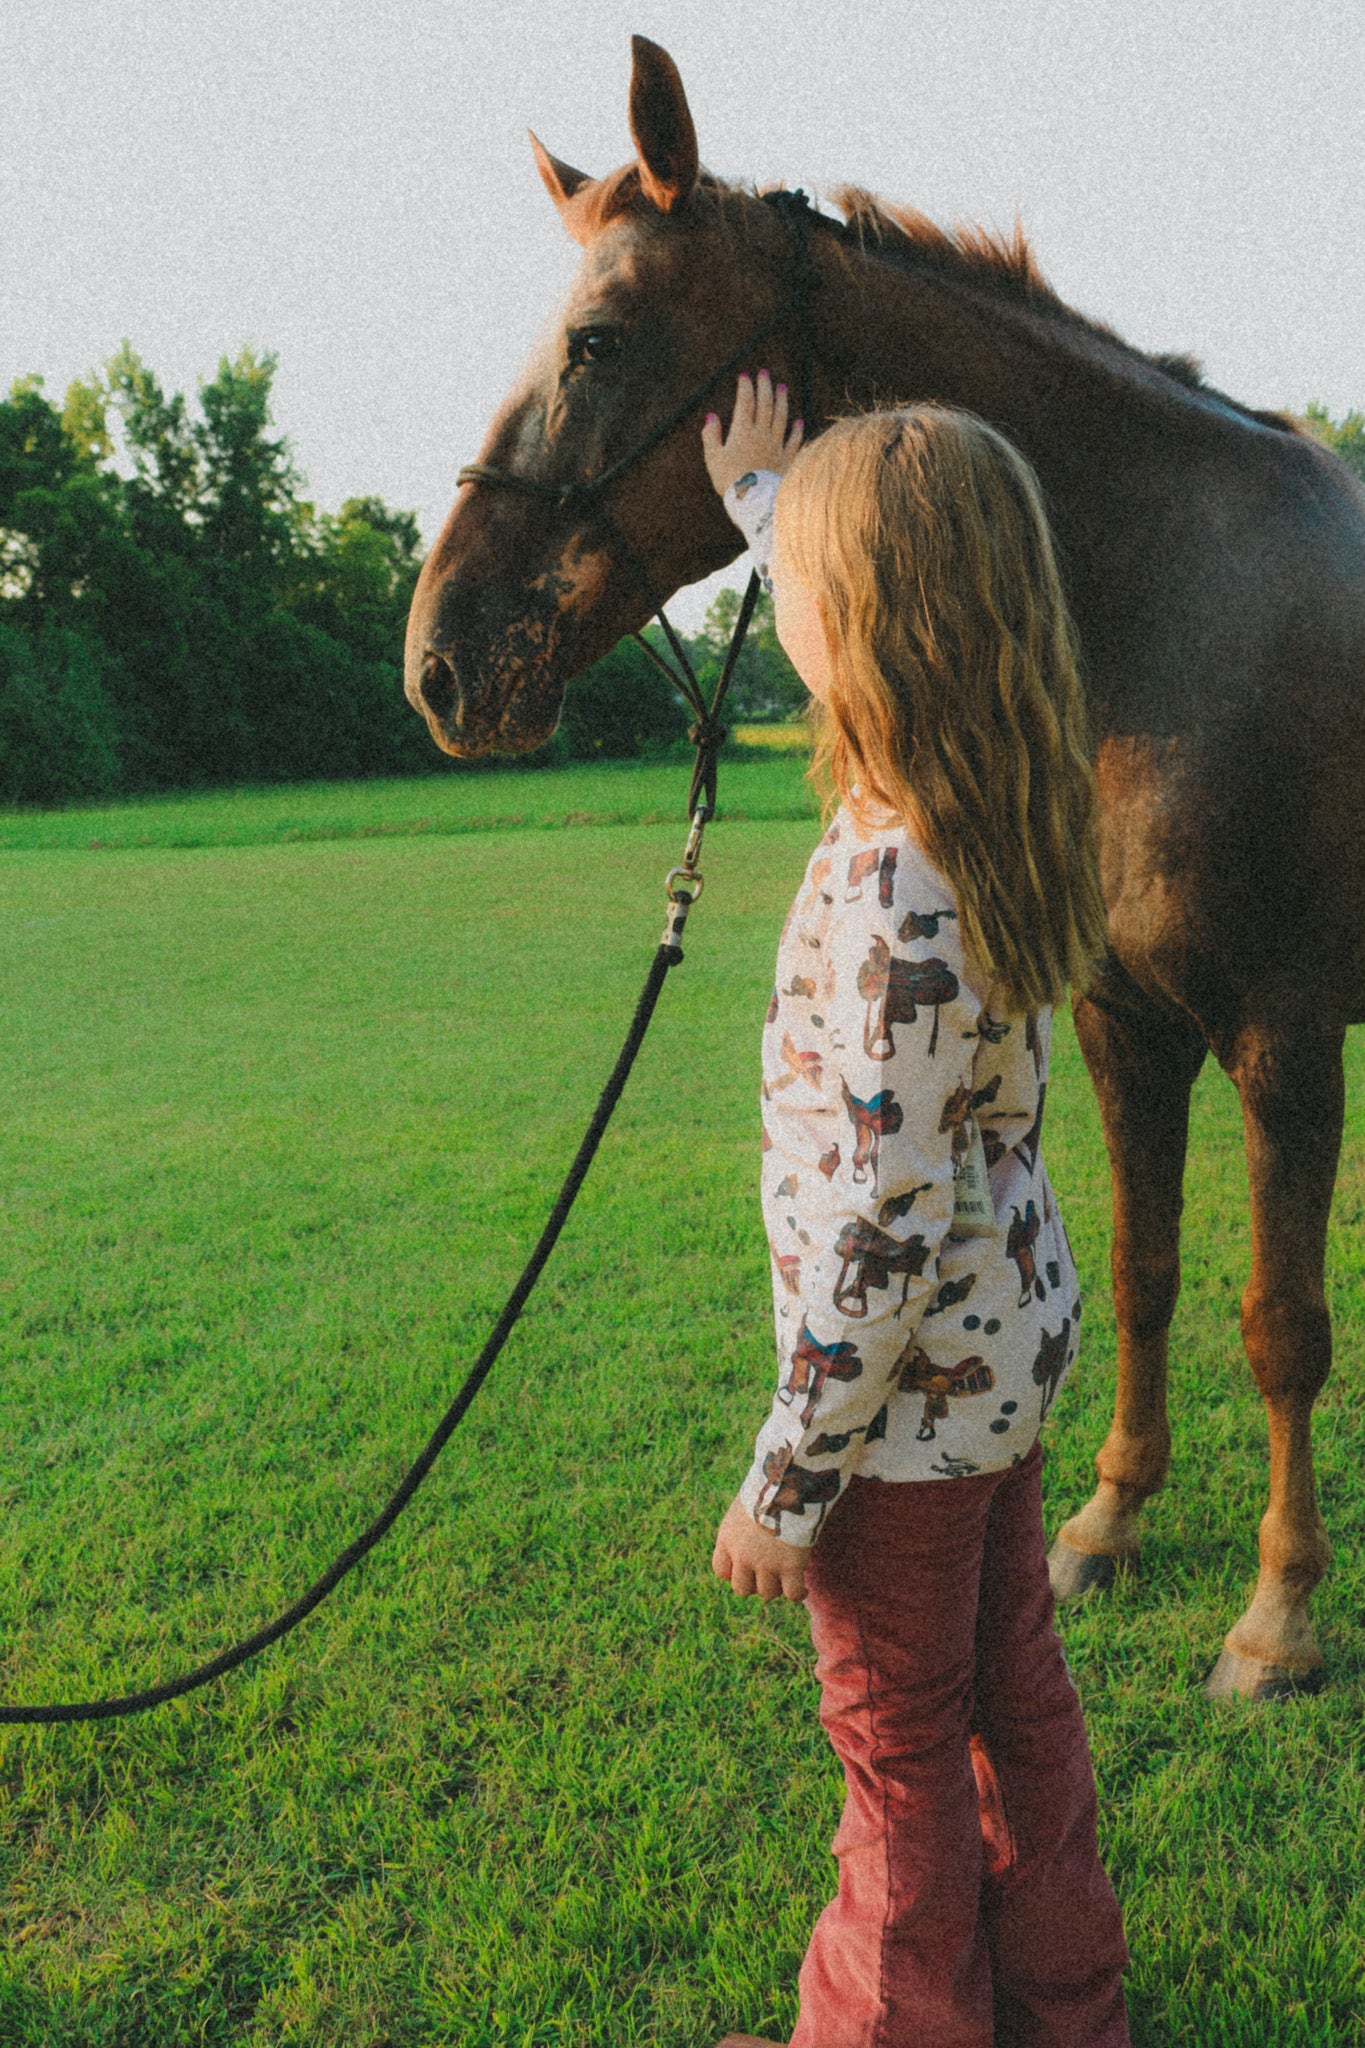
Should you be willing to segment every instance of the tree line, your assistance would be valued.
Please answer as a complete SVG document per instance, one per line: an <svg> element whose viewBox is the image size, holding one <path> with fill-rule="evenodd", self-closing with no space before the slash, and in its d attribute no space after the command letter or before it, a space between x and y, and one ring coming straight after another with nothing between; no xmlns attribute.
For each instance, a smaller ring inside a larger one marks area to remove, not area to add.
<svg viewBox="0 0 1365 2048"><path fill-rule="evenodd" d="M0 406L0 803L54 803L137 792L252 783L431 772L451 768L401 694L403 632L424 549L415 516L372 497L349 498L335 514L317 511L270 412L276 357L244 349L199 387L197 405L170 393L126 341L100 372L74 382L58 407L35 376L18 379ZM684 736L689 716L666 680L634 642L625 642L570 688L561 729L537 760L627 755L665 747ZM746 651L733 702L739 716L776 717L799 702L800 688L776 645L768 606ZM714 675L729 593L689 648L695 665Z"/></svg>
<svg viewBox="0 0 1365 2048"><path fill-rule="evenodd" d="M371 497L349 498L335 514L317 511L270 412L276 357L245 348L200 386L196 407L162 384L126 341L100 372L74 382L58 407L35 376L17 380L0 406L0 803L56 803L157 790L429 772L455 765L439 754L401 692L403 630L423 551L416 517ZM690 714L640 647L626 639L568 689L560 730L532 761L619 757L665 749L684 737ZM727 710L731 720L780 721L797 715L806 695L775 639L770 599L763 598L736 669ZM723 590L687 650L704 686L714 683L740 600ZM1304 424L1365 478L1365 416L1352 412L1340 423L1313 405Z"/></svg>
<svg viewBox="0 0 1365 2048"><path fill-rule="evenodd" d="M18 380L0 409L0 796L10 801L57 801L122 792L406 770L426 764L411 712L393 698L402 620L423 551L415 519L372 498L352 499L331 516L306 501L286 442L274 432L269 403L275 358L245 349L201 386L197 410L171 393L125 342L100 374L73 383L59 409L34 377Z"/></svg>

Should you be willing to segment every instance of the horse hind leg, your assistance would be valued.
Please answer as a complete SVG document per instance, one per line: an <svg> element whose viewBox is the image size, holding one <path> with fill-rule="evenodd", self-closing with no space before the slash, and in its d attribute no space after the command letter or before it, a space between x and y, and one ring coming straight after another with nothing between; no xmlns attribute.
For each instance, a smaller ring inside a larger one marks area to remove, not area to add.
<svg viewBox="0 0 1365 2048"><path fill-rule="evenodd" d="M1270 1461L1269 1503L1259 1529L1260 1572L1251 1605L1230 1632L1205 1689L1213 1698L1237 1693L1256 1699L1319 1689L1324 1664L1309 1617L1309 1599L1330 1563L1330 1547L1316 1497L1311 1438L1311 1407L1330 1370L1331 1334L1324 1284L1326 1231L1339 1154L1344 1108L1341 1031L1311 1034L1298 1022L1291 1031L1252 1027L1242 1033L1226 1063L1241 1097L1251 1196L1252 1266L1242 1305L1243 1342L1267 1411Z"/></svg>
<svg viewBox="0 0 1365 2048"><path fill-rule="evenodd" d="M1074 1003L1077 1033L1098 1098L1110 1163L1113 1198L1112 1274L1118 1345L1117 1393L1113 1425L1095 1460L1099 1483L1090 1501L1059 1530L1048 1560L1057 1600L1075 1599L1092 1587L1109 1588L1118 1564L1137 1562L1140 1509L1164 1482L1171 1457L1166 1404L1169 1329L1179 1289L1179 1236L1190 1092L1207 1052L1202 1033L1148 1004L1130 984L1117 995L1095 993Z"/></svg>

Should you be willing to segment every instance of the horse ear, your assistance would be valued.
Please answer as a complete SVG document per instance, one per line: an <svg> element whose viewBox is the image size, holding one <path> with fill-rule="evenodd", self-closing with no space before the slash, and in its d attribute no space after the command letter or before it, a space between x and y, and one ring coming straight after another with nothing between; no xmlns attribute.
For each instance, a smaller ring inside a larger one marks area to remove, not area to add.
<svg viewBox="0 0 1365 2048"><path fill-rule="evenodd" d="M637 149L641 190L660 211L669 212L689 197L698 180L699 160L695 129L678 70L668 53L647 38L632 36L633 62L629 104L630 129Z"/></svg>
<svg viewBox="0 0 1365 2048"><path fill-rule="evenodd" d="M539 174L556 205L562 211L581 187L591 181L590 175L568 165L548 152L535 134L528 129L528 133Z"/></svg>

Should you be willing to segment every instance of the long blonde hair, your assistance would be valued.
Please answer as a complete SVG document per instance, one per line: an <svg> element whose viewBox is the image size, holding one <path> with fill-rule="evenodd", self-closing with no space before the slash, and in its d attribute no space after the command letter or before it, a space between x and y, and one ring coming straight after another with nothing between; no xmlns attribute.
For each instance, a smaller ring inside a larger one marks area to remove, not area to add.
<svg viewBox="0 0 1365 2048"><path fill-rule="evenodd" d="M1037 480L1027 462L1004 437L973 415L930 404L837 420L797 456L777 495L776 534L782 562L817 599L829 650L831 678L827 702L814 707L817 743L813 772L865 822L873 810L888 810L902 819L954 889L965 948L1015 1013L1058 1001L1070 982L1084 986L1107 940L1096 853L1096 788L1074 638Z"/></svg>

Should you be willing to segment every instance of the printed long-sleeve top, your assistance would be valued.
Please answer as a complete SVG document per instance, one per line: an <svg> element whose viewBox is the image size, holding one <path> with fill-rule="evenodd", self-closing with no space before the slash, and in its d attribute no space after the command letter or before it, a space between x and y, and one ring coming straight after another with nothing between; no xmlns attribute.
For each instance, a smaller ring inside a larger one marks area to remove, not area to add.
<svg viewBox="0 0 1365 2048"><path fill-rule="evenodd" d="M862 827L844 806L815 850L781 938L762 1051L762 1204L772 1257L779 1385L740 1496L760 1523L794 1544L808 1544L853 1472L888 1480L945 1479L1011 1466L1027 1452L1076 1352L1080 1311L1075 1269L1040 1149L1052 1016L1008 1014L963 949L953 891L900 821ZM768 531L776 479L759 472L748 496L763 499Z"/></svg>

